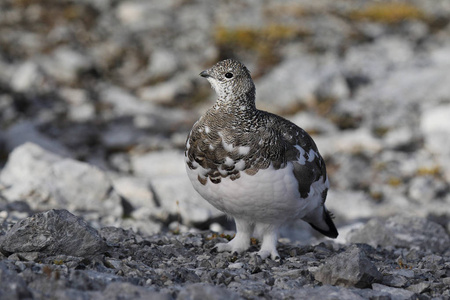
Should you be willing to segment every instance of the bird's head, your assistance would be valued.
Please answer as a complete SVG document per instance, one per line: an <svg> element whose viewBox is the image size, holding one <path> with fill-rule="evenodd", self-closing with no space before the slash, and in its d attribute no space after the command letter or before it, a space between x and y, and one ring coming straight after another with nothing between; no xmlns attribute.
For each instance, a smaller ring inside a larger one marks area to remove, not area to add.
<svg viewBox="0 0 450 300"><path fill-rule="evenodd" d="M255 91L255 87L249 72L247 68L240 62L232 59L227 59L217 63L209 69L202 71L199 75L206 78L218 95L220 100L224 100L226 101L244 97L254 100Z"/></svg>

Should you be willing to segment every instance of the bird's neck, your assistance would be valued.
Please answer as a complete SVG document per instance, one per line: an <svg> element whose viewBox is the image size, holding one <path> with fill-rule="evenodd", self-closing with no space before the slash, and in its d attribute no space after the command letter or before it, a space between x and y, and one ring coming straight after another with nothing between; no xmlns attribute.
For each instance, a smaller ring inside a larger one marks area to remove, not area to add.
<svg viewBox="0 0 450 300"><path fill-rule="evenodd" d="M225 112L232 113L252 113L256 111L255 102L255 90L253 89L245 93L238 96L230 94L218 98L213 108L217 110L221 110Z"/></svg>

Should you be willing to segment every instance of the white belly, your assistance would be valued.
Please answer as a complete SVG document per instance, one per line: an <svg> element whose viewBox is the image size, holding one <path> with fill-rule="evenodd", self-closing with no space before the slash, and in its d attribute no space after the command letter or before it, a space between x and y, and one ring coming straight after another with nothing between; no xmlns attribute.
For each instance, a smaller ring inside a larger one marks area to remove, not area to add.
<svg viewBox="0 0 450 300"><path fill-rule="evenodd" d="M187 167L187 173L196 191L210 203L218 209L231 216L256 222L275 224L280 224L292 219L303 218L307 213L311 211L322 203L321 193L326 187L327 183L323 184L321 180L312 185L309 195L305 198L301 198L298 189L298 184L293 174L293 164L288 164L285 168L276 170L271 166L266 169L258 171L255 175L249 175L244 172L240 172L240 178L233 181L228 177L222 179L220 183L215 184L208 180L205 185L201 184L197 178L199 173L204 174L203 169L199 166L194 171ZM320 182L320 186L314 185Z"/></svg>

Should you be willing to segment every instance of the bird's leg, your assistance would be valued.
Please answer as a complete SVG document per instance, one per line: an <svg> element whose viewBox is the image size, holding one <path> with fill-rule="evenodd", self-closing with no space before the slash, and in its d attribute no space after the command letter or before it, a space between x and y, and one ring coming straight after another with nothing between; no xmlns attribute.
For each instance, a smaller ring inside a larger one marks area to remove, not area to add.
<svg viewBox="0 0 450 300"><path fill-rule="evenodd" d="M277 260L281 259L277 251L278 233L278 228L273 225L268 225L263 229L262 236L262 243L260 251L257 252L257 255L261 257L263 259L265 259L270 256L272 260Z"/></svg>
<svg viewBox="0 0 450 300"><path fill-rule="evenodd" d="M254 225L250 222L242 220L235 219L236 227L236 234L234 238L230 242L226 243L220 243L216 244L215 248L216 248L218 252L222 252L227 251L241 253L247 250L250 246L250 238L253 231Z"/></svg>

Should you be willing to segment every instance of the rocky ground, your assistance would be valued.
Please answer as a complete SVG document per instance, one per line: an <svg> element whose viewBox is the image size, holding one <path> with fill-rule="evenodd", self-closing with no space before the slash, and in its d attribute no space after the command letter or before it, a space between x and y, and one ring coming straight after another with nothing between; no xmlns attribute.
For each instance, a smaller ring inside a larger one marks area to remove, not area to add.
<svg viewBox="0 0 450 300"><path fill-rule="evenodd" d="M376 2L357 0L333 1L218 1L94 1L6 0L0 2L0 299L97 299L147 298L176 299L435 299L450 299L450 49L450 6L447 0L423 1L417 0ZM187 132L198 117L216 99L207 82L197 74L227 56L237 58L247 65L255 79L258 107L281 114L311 133L326 161L332 186L327 202L340 232L338 240L325 240L300 221L283 229L280 245L281 262L259 260L250 252L240 256L210 252L216 242L232 238L233 224L194 192L185 174L182 153Z"/></svg>

